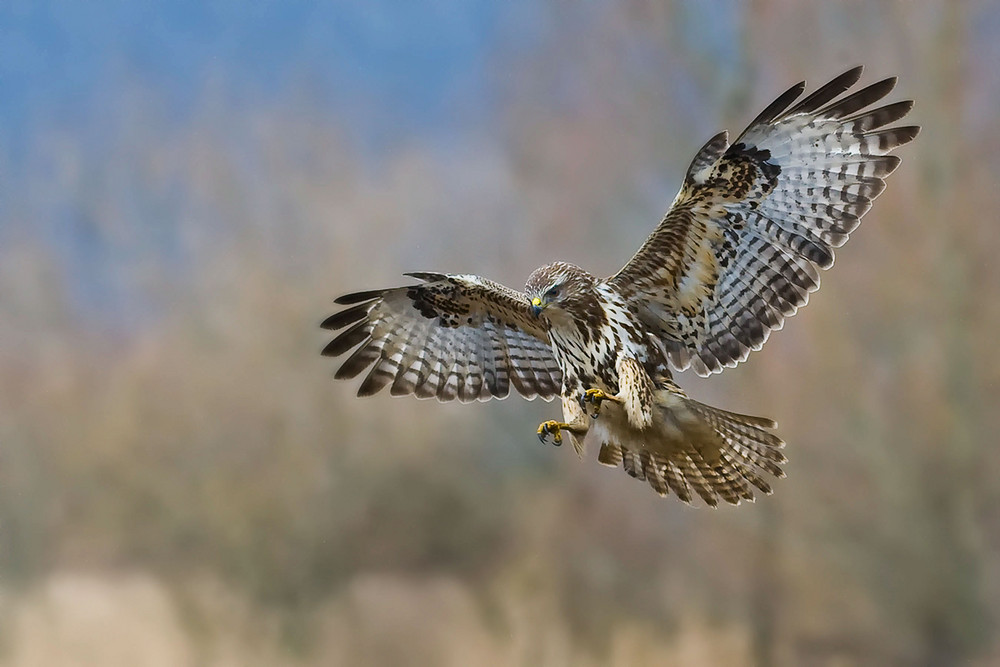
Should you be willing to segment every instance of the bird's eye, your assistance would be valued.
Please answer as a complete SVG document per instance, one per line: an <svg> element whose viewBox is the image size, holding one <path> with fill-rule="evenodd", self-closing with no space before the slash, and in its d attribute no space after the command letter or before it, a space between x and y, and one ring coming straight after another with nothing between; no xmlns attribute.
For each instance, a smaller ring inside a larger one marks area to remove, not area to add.
<svg viewBox="0 0 1000 667"><path fill-rule="evenodd" d="M546 297L553 298L558 297L559 293L559 286L552 286L546 293Z"/></svg>

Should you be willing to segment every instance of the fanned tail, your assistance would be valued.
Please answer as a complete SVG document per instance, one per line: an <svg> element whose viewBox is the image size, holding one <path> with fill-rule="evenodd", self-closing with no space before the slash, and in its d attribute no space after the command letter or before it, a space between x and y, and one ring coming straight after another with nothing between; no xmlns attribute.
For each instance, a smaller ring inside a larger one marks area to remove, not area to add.
<svg viewBox="0 0 1000 667"><path fill-rule="evenodd" d="M781 450L785 443L771 431L777 426L772 419L729 412L690 399L671 382L661 385L656 397L660 418L651 430L643 432L609 428L609 440L602 444L598 458L601 463L617 467L619 462L630 476L645 481L662 497L671 492L688 504L696 494L709 506L716 507L720 499L732 505L754 500L756 490L771 495L772 489L768 477L784 478L782 465L787 460Z"/></svg>

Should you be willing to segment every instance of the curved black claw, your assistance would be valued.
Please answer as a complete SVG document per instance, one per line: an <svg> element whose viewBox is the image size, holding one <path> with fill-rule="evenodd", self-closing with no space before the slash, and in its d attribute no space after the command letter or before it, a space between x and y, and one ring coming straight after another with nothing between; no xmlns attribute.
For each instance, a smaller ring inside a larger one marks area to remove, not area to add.
<svg viewBox="0 0 1000 667"><path fill-rule="evenodd" d="M545 443L550 433L553 437L553 444L556 446L561 446L562 442L561 428L565 425L554 420L550 420L540 424L537 430L537 434L541 442Z"/></svg>
<svg viewBox="0 0 1000 667"><path fill-rule="evenodd" d="M610 397L601 390L592 388L587 390L580 395L579 400L581 407L588 413L591 418L595 419L599 416L602 402ZM592 407L592 410L588 410L588 405Z"/></svg>

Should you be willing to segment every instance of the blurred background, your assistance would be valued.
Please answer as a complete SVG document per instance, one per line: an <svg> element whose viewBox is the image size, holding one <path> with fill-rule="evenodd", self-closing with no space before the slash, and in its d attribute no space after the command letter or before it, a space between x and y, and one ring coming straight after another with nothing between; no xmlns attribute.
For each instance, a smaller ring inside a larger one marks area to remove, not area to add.
<svg viewBox="0 0 1000 667"><path fill-rule="evenodd" d="M0 661L12 665L1000 665L1000 262L1000 188L1000 5L987 1L859 3L464 0L313 2L7 0L0 10ZM909 120L924 126L895 175L809 305L744 365L703 382L685 373L678 380L694 397L724 408L777 418L790 461L774 495L737 508L688 507L570 450L540 445L533 432L558 406L518 399L465 406L389 398L354 399L355 383L334 383L319 324L345 291L400 284L403 270L478 272L518 288L535 266L560 258L607 276L619 268L660 219L697 148L721 128L738 131L783 89L804 78L814 87L857 63L867 65L866 82L899 74L895 99L917 100Z"/></svg>

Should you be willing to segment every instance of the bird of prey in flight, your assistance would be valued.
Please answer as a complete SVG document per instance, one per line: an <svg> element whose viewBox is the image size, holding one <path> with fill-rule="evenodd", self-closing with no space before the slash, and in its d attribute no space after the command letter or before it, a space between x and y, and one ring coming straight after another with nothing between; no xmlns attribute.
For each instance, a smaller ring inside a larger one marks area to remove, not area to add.
<svg viewBox="0 0 1000 667"><path fill-rule="evenodd" d="M636 254L613 276L601 279L570 263L556 262L533 271L522 293L475 275L412 273L414 285L346 294L335 301L346 307L324 321L322 327L341 331L322 352L331 357L353 351L335 373L337 378L353 378L367 370L357 394L366 397L388 386L391 394L464 401L506 397L512 388L525 397L562 398L563 418L540 424L537 435L558 445L567 438L581 454L585 442L599 448L598 460L645 481L661 496L671 492L687 503L696 495L712 506L754 499L754 489L771 493L767 476L782 477L783 446L770 419L727 412L690 399L674 381L671 372L690 368L704 377L744 361L819 288L821 270L833 265L835 250L846 242L901 160L890 152L916 137L918 126L890 126L910 112L912 100L872 107L893 89L896 78L887 78L850 93L863 72L856 66L803 98L804 82L793 86L765 108L731 144L727 132L718 133L698 151L669 210Z"/></svg>

